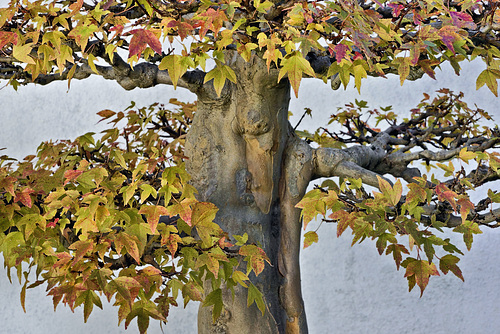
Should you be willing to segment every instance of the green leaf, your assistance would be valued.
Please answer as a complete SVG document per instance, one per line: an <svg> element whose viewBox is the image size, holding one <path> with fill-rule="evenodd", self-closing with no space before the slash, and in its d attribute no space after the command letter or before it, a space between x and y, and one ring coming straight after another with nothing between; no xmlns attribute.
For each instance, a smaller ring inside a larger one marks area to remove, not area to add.
<svg viewBox="0 0 500 334"><path fill-rule="evenodd" d="M314 231L309 231L304 234L304 249L310 246L314 243L317 243L318 241L318 234Z"/></svg>
<svg viewBox="0 0 500 334"><path fill-rule="evenodd" d="M249 308L255 301L255 303L260 311L261 311L262 315L264 315L266 307L264 301L262 293L251 283L250 283L248 288L248 292L247 305Z"/></svg>
<svg viewBox="0 0 500 334"><path fill-rule="evenodd" d="M500 71L495 69L488 68L488 69L482 71L478 77L476 81L476 89L478 89L482 87L482 86L486 84L487 86L494 95L498 97L498 85L497 81L500 77Z"/></svg>
<svg viewBox="0 0 500 334"><path fill-rule="evenodd" d="M194 61L188 56L173 55L169 55L164 57L159 65L159 69L163 70L167 69L173 85L175 90L176 89L178 81L186 72L189 67L195 67Z"/></svg>
<svg viewBox="0 0 500 334"><path fill-rule="evenodd" d="M202 305L205 307L213 305L212 316L214 324L215 322L220 316L224 307L222 297L222 291L220 288L214 290L208 294L204 300Z"/></svg>
<svg viewBox="0 0 500 334"><path fill-rule="evenodd" d="M286 74L288 77L288 79L294 91L296 97L298 97L298 92L303 73L315 78L315 74L310 64L303 56L300 52L294 52L283 59L281 64L282 66L279 73L278 78L279 82Z"/></svg>
<svg viewBox="0 0 500 334"><path fill-rule="evenodd" d="M211 71L206 74L204 79L204 83L208 82L213 79L213 85L216 92L218 97L220 97L223 88L227 79L232 82L236 84L236 76L233 70L228 66L223 64L216 59L216 65Z"/></svg>
<svg viewBox="0 0 500 334"><path fill-rule="evenodd" d="M441 271L446 275L450 270L452 273L463 281L465 281L464 280L461 269L457 266L457 264L460 260L459 258L453 255L449 254L443 256L440 260L439 266Z"/></svg>

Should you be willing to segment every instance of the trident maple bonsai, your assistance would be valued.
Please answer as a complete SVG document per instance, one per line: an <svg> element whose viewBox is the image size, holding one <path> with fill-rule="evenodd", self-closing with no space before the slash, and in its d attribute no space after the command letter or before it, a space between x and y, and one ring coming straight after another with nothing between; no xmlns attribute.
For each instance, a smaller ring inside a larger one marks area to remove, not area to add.
<svg viewBox="0 0 500 334"><path fill-rule="evenodd" d="M198 96L197 106L173 101L179 108L173 111L158 105L119 112L104 110L98 114L113 126L97 138L88 133L74 140L43 144L36 155L16 164L4 156L0 171L0 246L7 268L15 267L23 285L21 300L28 289L46 282L55 305L62 301L73 309L83 303L85 320L103 295L117 304L119 320L128 324L136 317L140 331L146 332L150 318L164 321L181 292L184 302L202 301L198 319L199 333L307 333L307 324L301 295L299 257L301 227L319 214L326 221L337 223L338 236L350 227L354 243L374 238L379 252L393 255L397 267L405 268L410 290L417 284L423 293L430 276L451 272L463 280L456 246L432 233L447 228L463 235L467 248L471 247L473 234L480 233L479 225L498 227L500 195L490 189L484 199L473 204L467 193L498 178L499 157L488 149L498 147L498 130L480 126L477 120L490 118L485 111L469 109L460 96L443 89L435 100L427 96L408 118L400 121L392 110L367 110L361 101L333 115L330 123L338 123L344 130L333 132L325 128L313 134L295 131L287 121L291 89L297 97L301 78L316 78L330 83L332 88L346 87L352 76L358 91L364 77L397 74L402 82L434 75L434 68L448 61L459 74L461 61L480 57L487 65L476 81L477 88L486 85L497 96L497 80L500 76L499 45L500 13L496 1L256 1L173 1L143 0L93 1L46 1L12 1L0 11L0 76L16 88L29 83L44 85L56 80L84 79L94 74L115 81L127 90L165 84L190 90ZM444 170L442 181L422 173L415 165L423 161L424 168ZM335 177L306 194L308 183L319 177ZM311 230L305 234L305 246L317 241L317 233ZM471 166L469 171L451 162L454 157ZM36 270L37 282L27 283L30 269ZM389 126L378 130L379 122Z"/></svg>

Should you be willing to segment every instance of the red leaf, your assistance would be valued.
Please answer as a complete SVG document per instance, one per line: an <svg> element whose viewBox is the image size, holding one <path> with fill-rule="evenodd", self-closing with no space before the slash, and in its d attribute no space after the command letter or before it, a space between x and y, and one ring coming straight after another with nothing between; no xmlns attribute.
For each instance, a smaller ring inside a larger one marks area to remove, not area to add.
<svg viewBox="0 0 500 334"><path fill-rule="evenodd" d="M421 290L421 297L423 292L428 284L430 276L440 276L435 264L428 262L424 260L417 260L413 259L413 261L409 262L406 269L405 277L411 277L413 276L417 284Z"/></svg>
<svg viewBox="0 0 500 334"><path fill-rule="evenodd" d="M337 63L340 63L342 59L346 56L347 51L349 51L349 47L343 44L339 44L334 47L335 55Z"/></svg>
<svg viewBox="0 0 500 334"><path fill-rule="evenodd" d="M152 233L155 233L158 222L161 214L162 215L167 215L168 211L165 207L161 206L142 206L139 212L139 214L144 214L151 229Z"/></svg>
<svg viewBox="0 0 500 334"><path fill-rule="evenodd" d="M437 185L435 190L439 201L445 201L445 200L449 202L455 211L457 210L457 204L455 200L458 196L455 192L451 191L445 184L441 183Z"/></svg>
<svg viewBox="0 0 500 334"><path fill-rule="evenodd" d="M17 193L15 197L14 202L18 202L19 201L23 204L29 208L33 207L32 206L32 200L30 194L34 192L34 190L30 188L27 187L22 190L22 191Z"/></svg>
<svg viewBox="0 0 500 334"><path fill-rule="evenodd" d="M9 43L12 43L13 45L17 45L18 39L17 33L0 31L0 50L6 45Z"/></svg>
<svg viewBox="0 0 500 334"><path fill-rule="evenodd" d="M135 55L140 55L145 49L148 44L157 54L162 54L162 48L161 43L154 33L148 30L142 29L131 30L130 32L133 36L130 42L129 49L129 58Z"/></svg>
<svg viewBox="0 0 500 334"><path fill-rule="evenodd" d="M52 221L48 223L47 223L46 227L54 228L59 220L59 218L55 218L54 221Z"/></svg>
<svg viewBox="0 0 500 334"><path fill-rule="evenodd" d="M441 38L441 41L449 48L447 49L451 50L454 54L455 52L453 44L456 40L461 39L461 36L457 33L458 27L454 26L443 26L439 31L438 33Z"/></svg>
<svg viewBox="0 0 500 334"><path fill-rule="evenodd" d="M466 219L468 214L472 211L470 210L474 210L474 204L467 198L460 198L457 202L460 207L460 212L463 223Z"/></svg>
<svg viewBox="0 0 500 334"><path fill-rule="evenodd" d="M81 240L72 244L67 248L76 250L72 264L74 265L77 262L84 257L85 254L93 249L93 241L89 240Z"/></svg>
<svg viewBox="0 0 500 334"><path fill-rule="evenodd" d="M64 185L65 185L70 182L73 181L84 172L80 170L66 170L64 174L65 180Z"/></svg>
<svg viewBox="0 0 500 334"><path fill-rule="evenodd" d="M0 188L3 188L9 193L13 196L15 196L14 183L16 180L17 182L17 178L9 176L7 177L2 178L4 179L0 179Z"/></svg>
<svg viewBox="0 0 500 334"><path fill-rule="evenodd" d="M171 28L172 27L177 27L178 31L178 35L181 37L181 41L187 37L187 36L191 35L194 28L192 25L186 22L181 22L173 20L168 23L167 27Z"/></svg>
<svg viewBox="0 0 500 334"><path fill-rule="evenodd" d="M473 19L468 13L460 12L450 12L450 15L453 20L453 25L459 28L463 28L474 29L476 28L475 22L474 24Z"/></svg>

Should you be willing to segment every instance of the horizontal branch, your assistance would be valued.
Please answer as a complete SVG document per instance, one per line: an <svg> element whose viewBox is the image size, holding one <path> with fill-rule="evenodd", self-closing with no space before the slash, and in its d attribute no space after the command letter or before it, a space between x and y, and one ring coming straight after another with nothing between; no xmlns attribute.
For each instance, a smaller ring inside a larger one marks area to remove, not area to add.
<svg viewBox="0 0 500 334"><path fill-rule="evenodd" d="M93 75L97 75L101 76L105 79L115 81L126 90L131 90L135 88L147 88L162 84L173 85L173 82L167 70L159 70L157 65L148 62L140 63L132 67L116 55L111 66L105 66L95 65L97 73L92 70L85 59L81 59L83 65L74 65L68 64L66 69L62 73L44 74L40 74L33 81L30 75L18 68L14 68L10 71L0 72L0 79L10 80L15 79L19 80L24 79L42 85L46 85L52 82L57 81L67 80L71 72L73 66L77 66L71 78L79 80L85 79ZM194 92L197 88L203 84L205 72L196 69L191 71L187 71L177 82L177 86L188 89Z"/></svg>

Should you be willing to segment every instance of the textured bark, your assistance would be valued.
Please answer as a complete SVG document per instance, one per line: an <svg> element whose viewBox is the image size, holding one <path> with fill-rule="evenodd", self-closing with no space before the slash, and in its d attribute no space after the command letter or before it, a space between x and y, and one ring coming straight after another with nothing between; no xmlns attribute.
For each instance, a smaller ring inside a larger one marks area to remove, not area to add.
<svg viewBox="0 0 500 334"><path fill-rule="evenodd" d="M247 289L236 288L234 300L229 290L224 292L223 298L226 311L216 323L212 325L211 308L200 308L198 322L199 333L307 333L307 327L300 287L299 257L301 224L299 220L300 211L294 207L304 194L312 172L312 155L309 146L295 137L287 119L290 96L290 86L287 80L277 81L277 71L268 71L261 58L255 57L248 63L238 56L232 58L228 55L227 63L234 69L237 76L237 84L227 84L218 98L210 82L195 90L198 97L198 110L186 142L187 167L192 176L193 184L198 190L200 200L212 202L220 208L215 221L231 235L248 233L249 242L260 245L272 261L258 277L251 277L252 281L264 295L267 309L263 317L255 305L247 307Z"/></svg>

